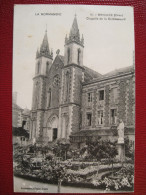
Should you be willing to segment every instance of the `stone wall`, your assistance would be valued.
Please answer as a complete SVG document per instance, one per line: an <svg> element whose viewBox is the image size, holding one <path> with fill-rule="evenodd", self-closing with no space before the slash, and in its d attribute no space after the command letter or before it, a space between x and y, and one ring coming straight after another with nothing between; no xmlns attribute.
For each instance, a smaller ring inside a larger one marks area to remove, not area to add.
<svg viewBox="0 0 146 195"><path fill-rule="evenodd" d="M72 120L71 128L71 132L74 132L79 131L80 127L81 115L81 111L79 106L74 105L73 107Z"/></svg>
<svg viewBox="0 0 146 195"><path fill-rule="evenodd" d="M107 127L109 126L109 122L110 118L109 119L110 111L110 98L109 100L110 96L110 86L108 85L106 86L105 87L105 109L104 116L105 114L104 121L104 126Z"/></svg>
<svg viewBox="0 0 146 195"><path fill-rule="evenodd" d="M82 123L81 125L83 130L90 129L99 129L103 128L104 129L109 128L110 130L111 126L110 120L111 114L111 109L116 109L117 111L117 122L118 124L118 119L122 119L124 122L125 126L131 126L131 124L134 128L135 120L134 118L135 114L135 96L134 85L135 85L133 77L129 74L128 76L118 77L114 79L110 79L106 81L103 80L91 85L87 85L83 86L82 101L81 112L82 110ZM98 110L100 110L100 107L103 111L104 124L100 126L99 126L97 122L98 120ZM116 102L113 102L111 95L111 89L116 86L118 96ZM87 113L88 113L91 112L92 114L92 125L93 126L89 127L86 126L87 122ZM93 97L92 100L92 106L90 107L87 106L87 93L91 92ZM99 90L102 90L100 89L104 90L104 99L102 103L99 102Z"/></svg>
<svg viewBox="0 0 146 195"><path fill-rule="evenodd" d="M82 82L81 84L82 80L82 69L78 68L73 68L75 69L74 78L72 82L74 82L73 87L73 103L79 104L79 105L81 104L82 92Z"/></svg>

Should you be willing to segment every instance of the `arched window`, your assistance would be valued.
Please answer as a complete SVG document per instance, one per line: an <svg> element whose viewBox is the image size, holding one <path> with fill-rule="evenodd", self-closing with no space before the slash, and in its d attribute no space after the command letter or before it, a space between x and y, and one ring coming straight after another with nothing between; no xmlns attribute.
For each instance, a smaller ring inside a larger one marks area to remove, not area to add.
<svg viewBox="0 0 146 195"><path fill-rule="evenodd" d="M51 103L51 87L48 91L47 98L47 107L50 107Z"/></svg>
<svg viewBox="0 0 146 195"><path fill-rule="evenodd" d="M38 107L39 101L39 82L36 82L35 87L35 91L34 98L35 98L34 102L34 106L37 110Z"/></svg>
<svg viewBox="0 0 146 195"><path fill-rule="evenodd" d="M70 61L70 48L68 48L67 53L67 63L71 62Z"/></svg>
<svg viewBox="0 0 146 195"><path fill-rule="evenodd" d="M41 73L40 72L40 62L38 62L37 67L37 74Z"/></svg>
<svg viewBox="0 0 146 195"><path fill-rule="evenodd" d="M49 62L47 60L46 65L46 74L48 74L49 70Z"/></svg>
<svg viewBox="0 0 146 195"><path fill-rule="evenodd" d="M70 82L70 74L67 70L66 74L66 78L65 91L65 101L67 101L69 96L69 92Z"/></svg>
<svg viewBox="0 0 146 195"><path fill-rule="evenodd" d="M82 50L78 49L78 64L80 64L80 57L81 51Z"/></svg>

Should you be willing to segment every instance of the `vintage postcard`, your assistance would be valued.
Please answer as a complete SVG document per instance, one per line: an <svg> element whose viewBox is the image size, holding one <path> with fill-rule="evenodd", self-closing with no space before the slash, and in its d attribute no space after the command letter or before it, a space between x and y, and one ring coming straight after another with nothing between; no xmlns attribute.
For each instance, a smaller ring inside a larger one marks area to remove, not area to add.
<svg viewBox="0 0 146 195"><path fill-rule="evenodd" d="M134 161L135 139L135 74L134 21L133 8L126 6L64 5L14 5L14 12L13 57L13 103L12 107L13 115L12 133L13 137L13 154L14 192L71 193L99 193L134 192Z"/></svg>

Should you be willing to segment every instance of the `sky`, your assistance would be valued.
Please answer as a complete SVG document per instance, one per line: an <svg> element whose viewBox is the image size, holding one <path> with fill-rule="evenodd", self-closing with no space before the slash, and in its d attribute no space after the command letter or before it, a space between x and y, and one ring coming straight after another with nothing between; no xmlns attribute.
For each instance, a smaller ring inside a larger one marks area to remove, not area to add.
<svg viewBox="0 0 146 195"><path fill-rule="evenodd" d="M84 54L83 61L84 65L102 74L104 74L113 70L124 67L133 65L134 45L134 23L133 8L126 6L115 6L69 5L15 5L14 10L14 19L13 42L13 91L17 91L17 104L23 108L31 109L32 98L33 82L35 67L35 58L37 49L40 48L46 29L47 29L48 40L50 49L53 49L54 58L55 58L57 49L60 49L60 55L64 55L64 44L65 36L69 34L75 14L77 15L78 26L80 31L80 35L84 35Z"/></svg>

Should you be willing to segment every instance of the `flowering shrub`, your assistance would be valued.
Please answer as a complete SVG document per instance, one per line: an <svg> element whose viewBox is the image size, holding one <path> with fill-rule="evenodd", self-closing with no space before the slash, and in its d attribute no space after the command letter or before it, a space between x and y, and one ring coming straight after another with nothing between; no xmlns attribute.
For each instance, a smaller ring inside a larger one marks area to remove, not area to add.
<svg viewBox="0 0 146 195"><path fill-rule="evenodd" d="M93 180L92 183L93 185L98 187L103 188L108 191L109 190L132 190L134 185L134 170L132 165L126 165L119 170L121 171L116 172L113 177L108 177L110 178L105 177L105 178L101 180L102 179L98 180Z"/></svg>
<svg viewBox="0 0 146 195"><path fill-rule="evenodd" d="M103 180L96 180L92 181L92 184L95 186L101 187L105 189L106 190L129 190L133 189L134 183L134 177L135 176L131 175L131 178L125 177L123 177L119 179L113 179L105 177Z"/></svg>

